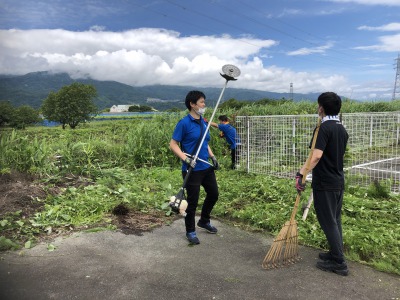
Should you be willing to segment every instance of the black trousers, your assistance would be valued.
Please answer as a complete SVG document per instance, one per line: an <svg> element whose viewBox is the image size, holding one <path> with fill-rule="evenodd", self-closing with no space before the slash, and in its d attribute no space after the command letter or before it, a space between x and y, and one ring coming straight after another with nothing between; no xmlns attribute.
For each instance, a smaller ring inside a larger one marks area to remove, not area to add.
<svg viewBox="0 0 400 300"><path fill-rule="evenodd" d="M231 169L235 169L236 161L236 149L231 149Z"/></svg>
<svg viewBox="0 0 400 300"><path fill-rule="evenodd" d="M211 166L210 168L200 171L192 171L186 185L187 197L188 206L186 210L187 216L186 214L185 220L186 232L191 232L195 231L195 216L199 198L200 188L202 185L206 193L206 196L202 207L200 220L203 222L210 222L210 215L213 208L218 199L219 194L218 187L214 170ZM187 172L182 172L183 179L185 177Z"/></svg>
<svg viewBox="0 0 400 300"><path fill-rule="evenodd" d="M313 190L314 204L315 209L318 221L321 227L324 232L328 242L330 248L330 252L332 256L336 262L341 263L344 261L343 241L342 233L341 214L343 198L343 190L337 191L329 191Z"/></svg>
<svg viewBox="0 0 400 300"><path fill-rule="evenodd" d="M231 169L235 169L236 168L237 160L237 156L240 155L240 145L237 145L235 149L231 149Z"/></svg>

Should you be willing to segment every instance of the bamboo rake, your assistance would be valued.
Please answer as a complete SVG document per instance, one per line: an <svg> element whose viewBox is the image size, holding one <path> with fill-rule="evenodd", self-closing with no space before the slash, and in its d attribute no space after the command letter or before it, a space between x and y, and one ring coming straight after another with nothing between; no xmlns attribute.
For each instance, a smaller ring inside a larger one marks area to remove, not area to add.
<svg viewBox="0 0 400 300"><path fill-rule="evenodd" d="M292 212L290 220L286 222L274 240L270 248L263 261L262 266L265 269L273 269L281 266L295 263L300 259L298 249L298 231L297 222L295 219L300 201L301 192L298 192ZM321 121L318 117L318 122L314 134L310 151L305 166L306 166L302 181L304 185L310 166L310 161L312 156Z"/></svg>

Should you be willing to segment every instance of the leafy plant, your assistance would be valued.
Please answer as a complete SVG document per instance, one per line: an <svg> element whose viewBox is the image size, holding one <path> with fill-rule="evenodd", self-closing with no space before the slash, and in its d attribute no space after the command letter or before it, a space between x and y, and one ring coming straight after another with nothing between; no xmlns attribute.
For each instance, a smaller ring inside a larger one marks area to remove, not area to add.
<svg viewBox="0 0 400 300"><path fill-rule="evenodd" d="M64 130L66 123L73 129L79 124L91 119L93 114L97 114L97 109L92 99L97 95L97 91L93 86L75 82L70 85L62 87L58 92L50 92L47 98L43 102L41 109L44 115L48 120L53 121L60 122Z"/></svg>

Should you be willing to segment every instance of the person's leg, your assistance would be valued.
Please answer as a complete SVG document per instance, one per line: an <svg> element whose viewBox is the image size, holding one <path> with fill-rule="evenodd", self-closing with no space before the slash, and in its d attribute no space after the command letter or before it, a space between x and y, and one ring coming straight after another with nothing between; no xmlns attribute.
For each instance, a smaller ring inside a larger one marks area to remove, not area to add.
<svg viewBox="0 0 400 300"><path fill-rule="evenodd" d="M235 149L231 149L231 169L235 169L236 167L236 151Z"/></svg>
<svg viewBox="0 0 400 300"><path fill-rule="evenodd" d="M206 193L206 197L203 204L201 214L201 222L204 223L208 223L210 220L210 215L213 208L218 199L219 194L218 187L214 170L212 168L208 168L205 172L202 182L202 186L203 186Z"/></svg>
<svg viewBox="0 0 400 300"><path fill-rule="evenodd" d="M191 172L190 176L186 185L187 198L188 206L186 210L185 222L186 232L195 232L195 216L198 203L199 195L200 191L201 179L199 172ZM186 175L186 172L182 172L183 179Z"/></svg>
<svg viewBox="0 0 400 300"><path fill-rule="evenodd" d="M335 192L321 191L313 190L314 196L314 205L318 221L321 227L324 232L330 247L330 253L333 259L339 264L344 262L343 244L342 237L341 229L340 212L338 215L338 212L341 208L342 199L343 195L342 191Z"/></svg>
<svg viewBox="0 0 400 300"><path fill-rule="evenodd" d="M342 248L343 246L343 239L342 230L341 215L342 207L344 192L342 189L340 192L341 193L337 195L336 218L337 223L339 232L340 233L340 237L342 244Z"/></svg>

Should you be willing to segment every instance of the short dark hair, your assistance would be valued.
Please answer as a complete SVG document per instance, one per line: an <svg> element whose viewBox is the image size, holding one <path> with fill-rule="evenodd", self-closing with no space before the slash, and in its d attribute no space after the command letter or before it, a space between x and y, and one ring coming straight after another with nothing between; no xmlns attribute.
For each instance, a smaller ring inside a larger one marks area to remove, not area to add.
<svg viewBox="0 0 400 300"><path fill-rule="evenodd" d="M185 104L188 110L192 109L191 108L190 103L196 104L199 99L202 98L206 99L206 97L204 93L200 91L193 90L188 93L185 100Z"/></svg>
<svg viewBox="0 0 400 300"><path fill-rule="evenodd" d="M332 92L326 92L321 94L318 98L318 104L323 107L324 111L326 115L335 115L339 114L341 107L342 102L341 99L336 93Z"/></svg>
<svg viewBox="0 0 400 300"><path fill-rule="evenodd" d="M227 116L226 115L222 115L218 117L218 120L224 122L228 122L229 120Z"/></svg>

